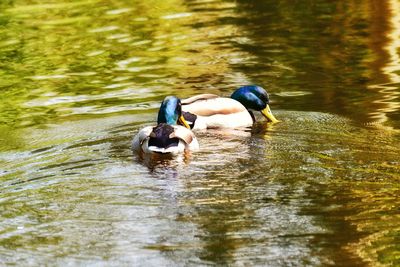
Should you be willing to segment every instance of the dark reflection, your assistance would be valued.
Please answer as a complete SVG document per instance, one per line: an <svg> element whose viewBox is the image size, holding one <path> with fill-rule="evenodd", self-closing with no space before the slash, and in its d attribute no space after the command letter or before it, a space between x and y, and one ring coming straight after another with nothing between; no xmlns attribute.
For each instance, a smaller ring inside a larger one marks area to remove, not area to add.
<svg viewBox="0 0 400 267"><path fill-rule="evenodd" d="M233 264L236 260L236 251L247 246L251 246L254 242L252 237L241 233L250 228L256 228L257 224L251 210L247 210L245 205L243 203L239 203L231 205L227 208L223 200L221 204L207 205L203 208L198 208L197 212L198 220L194 221L199 225L200 230L205 233L197 235L205 244L202 251L198 256L201 259L207 262L212 262L218 264L226 265ZM215 201L218 202L220 198L231 199L232 197L227 194L224 196L215 192L219 195Z"/></svg>
<svg viewBox="0 0 400 267"><path fill-rule="evenodd" d="M222 143L234 145L237 156L232 155L222 164L208 166L206 173L196 173L186 179L186 186L189 190L182 196L185 200L193 203L190 211L177 217L178 221L189 221L196 224L198 228L196 235L201 241L203 245L197 255L202 261L220 265L231 265L239 262L245 264L254 264L258 263L269 265L296 263L301 264L311 264L312 260L307 259L303 253L308 250L308 240L315 236L320 236L314 232L318 227L312 225L312 219L316 214L304 215L293 206L302 206L301 202L310 200L310 196L300 192L306 187L303 176L297 177L295 172L291 175L282 176L279 170L283 165L285 169L293 170L301 168L302 160L288 160L292 155L277 149L271 128L261 123L255 126L251 136L237 136L235 141L216 136ZM325 257L319 257L314 261L320 263ZM212 161L213 155L209 154L208 162ZM217 149L223 149L225 144L221 144Z"/></svg>
<svg viewBox="0 0 400 267"><path fill-rule="evenodd" d="M309 245L313 247L318 247L320 251L325 254L329 254L331 259L335 266L367 266L366 260L353 252L347 245L358 241L362 238L367 236L367 233L358 231L357 226L353 225L344 219L348 216L352 216L358 212L362 212L362 209L351 209L345 207L346 203L356 202L361 201L361 197L353 194L351 188L338 188L337 185L330 186L330 185L314 183L307 188L307 197L312 201L312 205L308 205L301 210L300 214L304 216L316 216L316 223L321 224L324 228L328 228L330 231L323 234L313 234Z"/></svg>
<svg viewBox="0 0 400 267"><path fill-rule="evenodd" d="M359 186L352 183L356 180L375 181L375 172L370 171L363 165L361 153L366 155L368 150L375 151L369 156L371 160L382 159L392 162L394 154L390 153L383 157L385 149L378 149L384 141L377 137L368 149L363 140L348 134L355 130L334 116L316 113L304 124L305 112L288 121L277 124L273 127L260 123L253 127L251 136L239 136L227 138L210 133L208 137L220 140L228 146L233 145L241 154L235 156L225 151L226 161L219 165L211 164L206 168L207 172L190 172L189 177L183 172L178 173L178 177L185 180L185 190L179 194L177 202L190 203L178 205L174 217L177 222L190 222L197 225L196 237L200 239L202 246L196 254L202 261L225 265L237 263L290 264L320 265L324 264L344 266L349 265L366 266L365 258L354 250L354 245L368 237L369 233L359 229L357 224L353 224L352 220L366 211L368 207L353 204L365 201L365 195L355 192ZM177 257L182 249L182 246L174 247L165 238L151 248L163 251L168 249L167 257ZM211 145L203 149L207 157L207 162L212 162L213 156L208 149L215 147ZM382 179L391 177L387 172L390 168L376 175ZM201 155L195 155L192 165L202 160ZM348 144L354 150L349 150L336 144L342 143ZM224 144L217 147L224 152ZM209 141L205 136L200 136L202 140ZM308 256L315 255L314 259Z"/></svg>
<svg viewBox="0 0 400 267"><path fill-rule="evenodd" d="M376 79L375 83L369 85L369 89L380 92L381 97L373 101L373 105L377 110L370 113L375 122L396 128L400 127L395 115L399 113L400 105L399 101L400 95L399 87L400 85L400 60L399 56L400 40L399 35L400 19L400 15L399 11L400 5L397 1L373 1L374 10L370 10L370 15L373 19L370 27L371 35L371 40L369 45L372 50L377 56L371 65L371 69L376 76L381 77Z"/></svg>
<svg viewBox="0 0 400 267"><path fill-rule="evenodd" d="M160 169L169 168L176 168L182 165L186 165L190 163L191 153L193 152L187 152L182 154L176 155L172 155L168 154L164 155L155 154L147 155L142 153L136 156L136 152L131 152L135 154L134 156L134 160L139 162L147 166L151 173L152 172L156 172Z"/></svg>
<svg viewBox="0 0 400 267"><path fill-rule="evenodd" d="M235 22L245 29L248 41L235 43L241 49L258 57L257 64L234 65L237 70L245 73L258 83L272 86L271 93L286 90L301 90L306 89L313 94L303 97L301 102L289 98L279 99L279 106L288 109L316 110L349 116L361 123L376 121L384 123L379 117L388 115L392 117L399 108L398 84L383 86L374 89L375 85L394 82L391 78L396 73L386 73L385 66L392 64L387 48L391 42L398 43L398 37L390 37L391 33L396 25L392 25L390 20L398 11L390 7L387 1L366 1L362 3L354 1L339 2L319 1L303 1L299 2L285 1L239 1L238 8L241 15Z"/></svg>
<svg viewBox="0 0 400 267"><path fill-rule="evenodd" d="M236 255L237 251L254 243L253 237L246 232L256 228L259 224L254 208L248 203L249 193L246 186L248 175L241 175L241 168L244 164L251 169L251 164L245 164L254 161L250 157L247 139L251 135L247 132L231 130L212 130L204 136L200 134L199 140L203 140L203 148L199 155L194 154L193 164L204 162L208 164L200 166L204 171L198 170L190 176L184 177L187 190L182 197L191 204L190 212L182 214L176 218L180 221L188 221L195 224L198 230L195 236L201 240L202 246L196 255L201 261L224 265L228 265L236 262L240 256ZM229 172L229 177L225 175ZM229 151L233 154L227 153Z"/></svg>

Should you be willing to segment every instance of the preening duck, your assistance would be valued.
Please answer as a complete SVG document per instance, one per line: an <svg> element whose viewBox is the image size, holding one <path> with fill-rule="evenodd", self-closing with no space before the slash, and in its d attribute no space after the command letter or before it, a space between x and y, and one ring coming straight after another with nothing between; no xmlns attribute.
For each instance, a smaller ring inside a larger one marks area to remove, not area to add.
<svg viewBox="0 0 400 267"><path fill-rule="evenodd" d="M182 100L182 113L185 119L192 129L219 128L238 128L251 126L255 121L255 117L251 110L260 111L267 120L269 122L276 123L278 121L272 113L269 106L269 96L265 89L259 86L253 85L241 87L234 91L230 98L217 96L212 94L204 94L198 95Z"/></svg>
<svg viewBox="0 0 400 267"><path fill-rule="evenodd" d="M164 154L173 154L180 153L187 150L194 150L199 148L198 141L181 113L181 100L173 96L169 96L164 99L161 105L158 113L157 126L148 126L140 130L133 139L132 144L132 149L140 153L151 154L155 153ZM177 125L177 121L185 126Z"/></svg>

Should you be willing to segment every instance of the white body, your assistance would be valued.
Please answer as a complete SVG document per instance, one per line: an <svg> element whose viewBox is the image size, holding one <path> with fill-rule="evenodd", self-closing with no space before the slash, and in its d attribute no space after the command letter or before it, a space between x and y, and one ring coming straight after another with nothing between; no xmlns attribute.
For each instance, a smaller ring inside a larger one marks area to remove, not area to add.
<svg viewBox="0 0 400 267"><path fill-rule="evenodd" d="M182 100L182 110L196 115L197 117L193 129L220 128L239 128L252 126L253 120L249 112L241 103L234 99L209 95L200 95L188 99ZM204 98L200 97L204 96Z"/></svg>
<svg viewBox="0 0 400 267"><path fill-rule="evenodd" d="M249 127L253 125L253 120L247 110L244 112L224 115L222 114L218 114L210 116L197 116L197 117L193 130L201 129L214 128L238 128Z"/></svg>
<svg viewBox="0 0 400 267"><path fill-rule="evenodd" d="M148 126L140 130L133 139L132 144L132 149L137 152L142 152L146 154L158 153L169 154L174 154L181 153L188 150L195 150L199 149L199 144L195 136L192 131L182 126L176 125L171 125L174 129L174 137L179 138L179 142L177 146L166 148L162 148L154 146L149 146L148 144L151 133L154 127L152 126Z"/></svg>

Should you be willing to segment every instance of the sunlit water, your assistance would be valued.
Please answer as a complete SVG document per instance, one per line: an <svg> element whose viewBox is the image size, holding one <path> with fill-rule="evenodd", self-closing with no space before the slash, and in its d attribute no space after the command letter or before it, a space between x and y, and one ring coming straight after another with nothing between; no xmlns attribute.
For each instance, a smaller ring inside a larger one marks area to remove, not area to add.
<svg viewBox="0 0 400 267"><path fill-rule="evenodd" d="M400 264L400 132L400 75L399 46L400 4L396 0L335 3L331 1L191 1L100 1L94 0L69 2L20 0L0 3L0 93L0 265L188 266L203 265L255 266L395 266ZM281 123L268 126L260 116L256 125L249 130L215 130L197 133L201 150L170 159L141 159L130 151L131 137L142 127L154 124L159 103L167 95L188 96L203 92L227 95L242 84L260 84L269 90L272 99L271 108Z"/></svg>

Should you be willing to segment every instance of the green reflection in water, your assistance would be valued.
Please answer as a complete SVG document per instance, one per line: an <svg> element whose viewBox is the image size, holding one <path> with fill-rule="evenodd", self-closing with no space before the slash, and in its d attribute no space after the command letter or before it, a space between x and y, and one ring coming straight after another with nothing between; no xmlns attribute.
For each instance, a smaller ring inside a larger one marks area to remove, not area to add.
<svg viewBox="0 0 400 267"><path fill-rule="evenodd" d="M157 266L186 264L257 265L399 265L399 259L399 128L399 4L397 0L336 2L328 1L149 1L99 0L78 1L2 1L0 15L0 123L0 200L2 224L0 230L0 263L25 265L72 264L125 264L140 263ZM224 132L198 133L203 150L182 161L163 161L146 167L147 162L132 161L129 146L131 137L139 128L154 122L159 101L169 94L176 94L182 97L205 92L229 95L233 88L247 83L259 83L271 91L272 108L283 122L275 126L256 125L251 132Z"/></svg>

